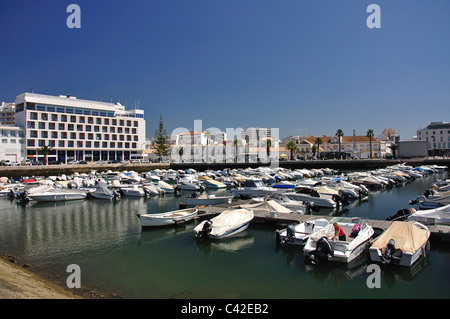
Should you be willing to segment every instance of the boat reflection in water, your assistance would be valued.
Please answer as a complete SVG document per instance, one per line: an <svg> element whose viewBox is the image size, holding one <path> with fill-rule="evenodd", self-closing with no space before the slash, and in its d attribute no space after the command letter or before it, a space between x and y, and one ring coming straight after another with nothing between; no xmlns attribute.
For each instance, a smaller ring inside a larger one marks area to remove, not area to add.
<svg viewBox="0 0 450 319"><path fill-rule="evenodd" d="M254 243L254 237L249 231L245 231L230 237L229 237L219 241L217 240L211 240L207 241L203 240L195 240L196 244L199 250L203 251L206 255L212 255L214 251L218 251L227 252L233 253L243 249L251 247Z"/></svg>

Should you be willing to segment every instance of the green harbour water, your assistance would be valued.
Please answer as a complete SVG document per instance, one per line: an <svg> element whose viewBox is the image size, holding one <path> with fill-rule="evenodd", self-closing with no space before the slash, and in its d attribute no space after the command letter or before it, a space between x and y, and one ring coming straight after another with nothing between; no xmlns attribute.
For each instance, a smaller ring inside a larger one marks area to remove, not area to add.
<svg viewBox="0 0 450 319"><path fill-rule="evenodd" d="M79 265L81 270L81 284L84 289L100 291L106 298L145 299L268 299L347 298L448 298L450 289L450 243L432 242L428 254L411 267L381 266L381 288L367 288L369 259L363 256L354 264L331 263L314 266L306 262L301 248L276 245L275 226L251 224L248 229L239 235L218 241L196 242L193 231L197 222L188 223L185 227L155 229L142 231L136 213L160 212L178 209L178 205L189 192L183 192L180 196L172 195L138 198L123 197L120 201L109 201L89 199L62 203L30 203L20 205L6 198L0 200L0 245L2 254L11 254L30 264L32 270L64 283L69 275L66 267L71 264ZM446 171L387 190L373 192L367 200L354 202L337 211L323 209L313 214L352 216L383 220L400 209L411 207L407 202L423 192L439 178L449 178ZM215 194L230 192L223 190Z"/></svg>

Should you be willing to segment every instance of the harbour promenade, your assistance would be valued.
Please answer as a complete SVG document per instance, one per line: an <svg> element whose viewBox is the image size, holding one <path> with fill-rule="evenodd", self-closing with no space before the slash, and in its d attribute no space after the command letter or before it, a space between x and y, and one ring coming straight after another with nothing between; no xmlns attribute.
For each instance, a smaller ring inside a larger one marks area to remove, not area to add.
<svg viewBox="0 0 450 319"><path fill-rule="evenodd" d="M262 166L270 166L271 163L245 162L237 163L181 163L174 162L170 163L137 163L115 164L99 164L95 163L91 164L59 165L17 166L0 166L0 177L17 178L24 176L50 176L64 174L69 175L76 172L81 173L88 173L94 170L100 172L108 170L117 171L134 171L139 173L146 172L157 169L173 169L175 170L194 169L198 171L226 169L227 168L231 169L254 168ZM314 168L347 169L355 170L374 169L385 167L403 162L410 166L431 165L444 165L450 167L450 159L435 159L417 158L419 159L393 160L378 159L356 160L325 160L303 161L283 161L271 164L276 167L281 167L291 169L301 168L310 169Z"/></svg>

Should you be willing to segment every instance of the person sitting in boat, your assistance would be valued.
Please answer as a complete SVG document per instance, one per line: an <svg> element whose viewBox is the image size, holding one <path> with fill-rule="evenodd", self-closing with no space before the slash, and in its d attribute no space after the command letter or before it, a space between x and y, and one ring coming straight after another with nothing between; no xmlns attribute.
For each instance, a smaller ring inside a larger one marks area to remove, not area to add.
<svg viewBox="0 0 450 319"><path fill-rule="evenodd" d="M346 241L346 237L345 233L342 228L337 222L334 222L333 225L335 230L335 234L332 238L332 240L335 240L337 236L339 240L342 241Z"/></svg>

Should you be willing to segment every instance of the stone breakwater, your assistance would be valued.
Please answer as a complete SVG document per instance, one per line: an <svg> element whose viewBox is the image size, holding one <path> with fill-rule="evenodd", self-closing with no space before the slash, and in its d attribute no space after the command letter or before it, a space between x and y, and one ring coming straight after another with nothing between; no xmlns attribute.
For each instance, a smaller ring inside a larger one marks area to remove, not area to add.
<svg viewBox="0 0 450 319"><path fill-rule="evenodd" d="M76 172L81 173L88 173L93 170L100 172L109 170L116 171L134 171L139 173L146 172L157 169L167 169L182 170L191 168L198 171L213 170L218 170L227 168L234 169L242 169L250 167L254 168L262 166L270 166L271 163L247 163L242 163L138 163L116 164L94 164L72 165L22 166L11 167L5 166L0 166L0 177L17 178L24 176L48 176L65 174L69 175ZM272 165L289 169L302 168L310 169L315 168L346 169L356 170L357 169L376 169L398 164L399 160L384 160L376 159L374 160L326 160L304 161L282 161L274 163ZM450 159L423 159L414 159L400 160L411 166L430 165L444 165L450 168Z"/></svg>

